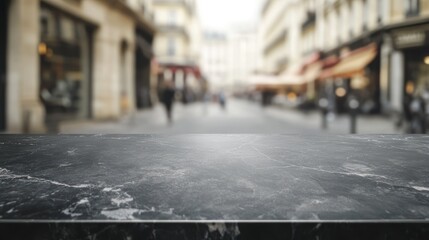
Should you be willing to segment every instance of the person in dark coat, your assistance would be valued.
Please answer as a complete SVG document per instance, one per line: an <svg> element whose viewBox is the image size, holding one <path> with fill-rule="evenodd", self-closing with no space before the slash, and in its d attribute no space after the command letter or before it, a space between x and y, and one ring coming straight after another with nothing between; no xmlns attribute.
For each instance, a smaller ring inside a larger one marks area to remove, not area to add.
<svg viewBox="0 0 429 240"><path fill-rule="evenodd" d="M164 81L164 86L162 92L162 103L163 103L166 110L168 120L171 124L172 120L172 112L173 104L175 96L175 92L174 85L172 81L166 81L165 83Z"/></svg>

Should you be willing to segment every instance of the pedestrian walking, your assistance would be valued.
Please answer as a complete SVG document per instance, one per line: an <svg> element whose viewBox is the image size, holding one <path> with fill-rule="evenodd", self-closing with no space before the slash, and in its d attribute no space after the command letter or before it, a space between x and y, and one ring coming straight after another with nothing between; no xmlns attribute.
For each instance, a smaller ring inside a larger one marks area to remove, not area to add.
<svg viewBox="0 0 429 240"><path fill-rule="evenodd" d="M166 110L167 116L169 123L172 123L172 114L173 104L175 96L175 90L173 82L169 80L168 80L164 82L164 84L162 92L162 102Z"/></svg>
<svg viewBox="0 0 429 240"><path fill-rule="evenodd" d="M220 91L219 94L219 102L223 110L224 109L226 108L226 96L224 92L225 91Z"/></svg>

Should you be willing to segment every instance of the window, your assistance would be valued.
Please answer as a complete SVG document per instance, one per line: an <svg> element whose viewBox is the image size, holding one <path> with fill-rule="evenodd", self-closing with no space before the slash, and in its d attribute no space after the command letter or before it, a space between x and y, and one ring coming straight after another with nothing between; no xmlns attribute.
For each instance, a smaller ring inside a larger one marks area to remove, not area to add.
<svg viewBox="0 0 429 240"><path fill-rule="evenodd" d="M174 38L172 37L171 36L168 40L168 47L167 52L169 56L174 56L176 53L176 43Z"/></svg>
<svg viewBox="0 0 429 240"><path fill-rule="evenodd" d="M176 25L176 21L177 15L175 10L170 10L169 15L169 24L173 26Z"/></svg>
<svg viewBox="0 0 429 240"><path fill-rule="evenodd" d="M418 0L404 0L404 5L405 15L408 17L418 16L419 15L420 1Z"/></svg>
<svg viewBox="0 0 429 240"><path fill-rule="evenodd" d="M355 14L354 9L351 2L350 4L349 2L348 6L349 18L348 23L349 21L349 30L348 28L350 38L352 38L354 33L354 28L355 20L354 22L355 16Z"/></svg>
<svg viewBox="0 0 429 240"><path fill-rule="evenodd" d="M338 9L335 14L335 19L337 24L336 35L337 38L336 43L337 45L341 43L342 39L342 30L343 25L342 21L343 21L341 12ZM334 24L333 26L335 26Z"/></svg>
<svg viewBox="0 0 429 240"><path fill-rule="evenodd" d="M368 26L369 9L369 5L368 0L363 0L363 4L362 9L363 10L362 19L363 27L364 31L366 31Z"/></svg>
<svg viewBox="0 0 429 240"><path fill-rule="evenodd" d="M384 19L383 20L384 7L385 7L383 3L386 1L384 0L377 0L377 21L378 23L382 23Z"/></svg>

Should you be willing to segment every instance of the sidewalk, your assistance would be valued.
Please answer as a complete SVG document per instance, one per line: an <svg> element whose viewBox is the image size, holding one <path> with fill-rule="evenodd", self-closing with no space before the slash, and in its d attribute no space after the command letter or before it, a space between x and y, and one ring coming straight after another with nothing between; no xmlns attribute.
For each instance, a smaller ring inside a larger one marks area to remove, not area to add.
<svg viewBox="0 0 429 240"><path fill-rule="evenodd" d="M243 100L229 99L227 109L223 110L215 103L206 104L198 103L187 105L176 103L173 110L174 124L168 125L163 107L158 105L151 109L139 111L133 115L124 117L118 121L110 121L106 122L95 121L65 122L60 125L60 133L82 133L141 134L192 134L196 133L217 134L236 134L270 134L274 133L289 134L349 134L350 120L348 116L342 115L330 119L327 130L321 130L321 117L319 111L315 110L306 113L295 109L272 106L264 108L256 103ZM403 133L394 127L393 121L381 116L358 116L357 129L358 134L392 134Z"/></svg>
<svg viewBox="0 0 429 240"><path fill-rule="evenodd" d="M302 126L316 130L321 130L322 123L321 114L318 110L314 110L306 112L295 109L276 106L271 106L266 108L265 112L271 116L277 118L285 120L283 121L293 122ZM393 120L384 116L374 115L359 115L357 119L357 134L402 134L403 130L395 128ZM328 127L326 130L322 130L324 133L335 134L350 134L350 118L346 113L341 115L333 115L328 121Z"/></svg>

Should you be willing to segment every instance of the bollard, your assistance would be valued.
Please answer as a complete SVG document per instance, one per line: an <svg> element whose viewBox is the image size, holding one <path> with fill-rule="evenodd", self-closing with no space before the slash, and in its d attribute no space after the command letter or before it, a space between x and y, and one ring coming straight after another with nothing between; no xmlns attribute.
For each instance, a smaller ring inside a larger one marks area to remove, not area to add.
<svg viewBox="0 0 429 240"><path fill-rule="evenodd" d="M328 127L328 113L327 109L322 109L322 129L327 129Z"/></svg>
<svg viewBox="0 0 429 240"><path fill-rule="evenodd" d="M328 109L329 103L327 99L325 98L321 98L319 101L319 106L321 110L322 125L322 129L327 129L328 127L328 122L327 118L328 114Z"/></svg>
<svg viewBox="0 0 429 240"><path fill-rule="evenodd" d="M359 101L354 98L352 98L348 103L348 104L350 111L350 134L356 134L357 132L357 117L359 105Z"/></svg>
<svg viewBox="0 0 429 240"><path fill-rule="evenodd" d="M23 122L23 133L26 134L30 133L31 115L31 111L27 110L24 111Z"/></svg>
<svg viewBox="0 0 429 240"><path fill-rule="evenodd" d="M357 132L357 113L353 112L352 112L350 116L350 134L356 134Z"/></svg>

